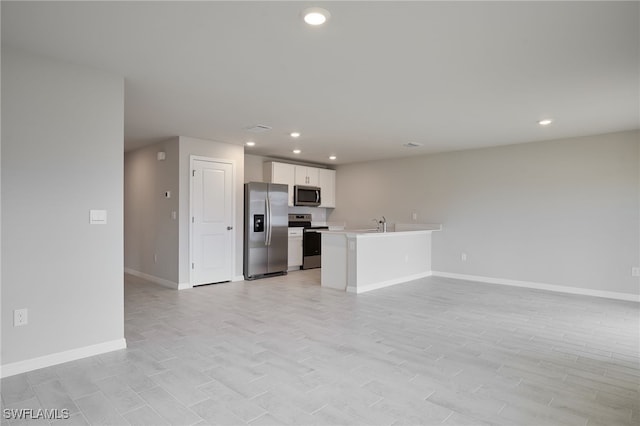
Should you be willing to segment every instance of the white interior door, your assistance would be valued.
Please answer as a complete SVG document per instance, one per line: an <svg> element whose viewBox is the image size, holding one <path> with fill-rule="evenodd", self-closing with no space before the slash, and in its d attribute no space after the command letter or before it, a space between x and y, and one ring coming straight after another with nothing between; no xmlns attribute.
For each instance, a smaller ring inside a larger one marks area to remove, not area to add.
<svg viewBox="0 0 640 426"><path fill-rule="evenodd" d="M194 159L192 163L191 220L191 285L199 285L232 280L233 271L233 243L234 239L233 220L233 165L229 163L199 160Z"/></svg>

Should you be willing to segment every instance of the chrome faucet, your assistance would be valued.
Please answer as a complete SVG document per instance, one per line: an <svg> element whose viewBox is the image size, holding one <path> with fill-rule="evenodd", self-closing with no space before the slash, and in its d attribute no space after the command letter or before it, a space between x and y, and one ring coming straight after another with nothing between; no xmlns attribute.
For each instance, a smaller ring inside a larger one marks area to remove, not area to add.
<svg viewBox="0 0 640 426"><path fill-rule="evenodd" d="M381 226L382 229L381 232L387 232L387 222L385 217L383 216L382 215L382 220L379 222Z"/></svg>
<svg viewBox="0 0 640 426"><path fill-rule="evenodd" d="M386 219L383 215L382 217L382 220L375 219L372 219L376 224L378 232L387 232L387 224Z"/></svg>

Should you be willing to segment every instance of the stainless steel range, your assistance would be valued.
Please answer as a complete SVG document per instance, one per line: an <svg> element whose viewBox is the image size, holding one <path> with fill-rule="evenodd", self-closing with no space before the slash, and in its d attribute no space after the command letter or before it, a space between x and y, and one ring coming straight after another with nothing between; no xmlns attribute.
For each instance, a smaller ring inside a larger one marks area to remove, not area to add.
<svg viewBox="0 0 640 426"><path fill-rule="evenodd" d="M329 228L326 226L312 226L312 214L289 214L289 227L303 227L303 262L302 269L309 269L321 267L321 234L316 231Z"/></svg>

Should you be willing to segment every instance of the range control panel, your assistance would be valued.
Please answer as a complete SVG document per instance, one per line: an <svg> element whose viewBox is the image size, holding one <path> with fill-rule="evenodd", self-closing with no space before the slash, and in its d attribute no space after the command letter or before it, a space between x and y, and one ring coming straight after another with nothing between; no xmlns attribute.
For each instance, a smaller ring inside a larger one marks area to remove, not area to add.
<svg viewBox="0 0 640 426"><path fill-rule="evenodd" d="M288 214L288 227L298 227L307 228L311 226L312 216L311 214Z"/></svg>

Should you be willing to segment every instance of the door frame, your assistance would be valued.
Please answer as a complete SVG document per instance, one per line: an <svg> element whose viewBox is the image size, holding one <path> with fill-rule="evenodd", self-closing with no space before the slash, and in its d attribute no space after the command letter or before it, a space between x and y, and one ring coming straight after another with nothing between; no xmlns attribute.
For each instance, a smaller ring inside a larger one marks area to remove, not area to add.
<svg viewBox="0 0 640 426"><path fill-rule="evenodd" d="M236 162L235 160L201 156L194 155L190 155L189 160L189 215L187 219L189 224L189 256L188 260L189 280L189 285L194 288L193 275L193 270L191 266L193 259L193 223L191 219L194 213L193 202L193 186L194 182L193 178L194 162L199 161L227 164L231 165L232 171L231 175L232 221L231 226L234 228L231 230L232 234L231 243L231 262L230 281L235 280L236 250L236 239L237 235L236 216Z"/></svg>

